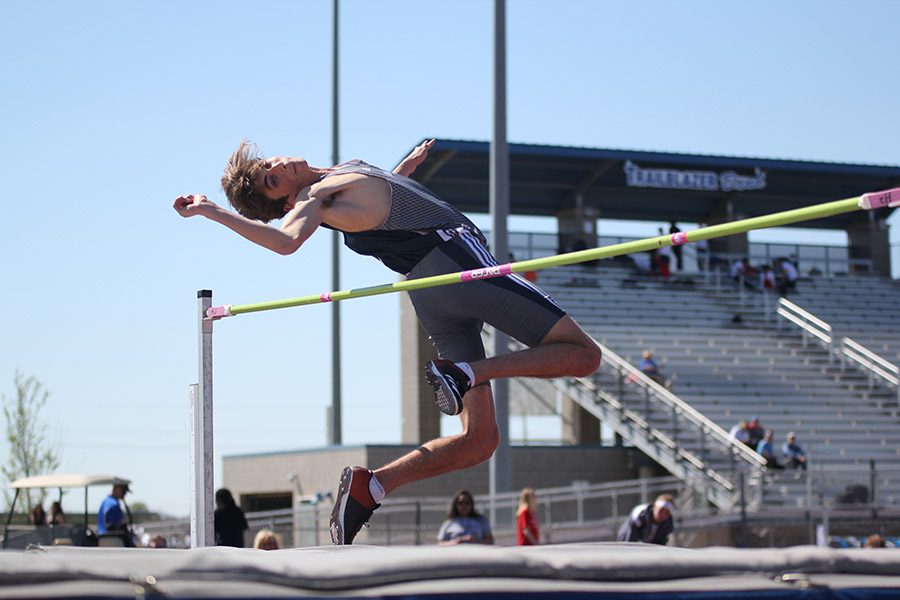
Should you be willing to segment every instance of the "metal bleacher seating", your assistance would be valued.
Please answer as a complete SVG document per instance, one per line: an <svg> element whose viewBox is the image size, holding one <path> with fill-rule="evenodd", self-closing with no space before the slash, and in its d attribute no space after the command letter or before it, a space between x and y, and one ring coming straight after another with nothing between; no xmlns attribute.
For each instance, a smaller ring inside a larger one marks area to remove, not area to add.
<svg viewBox="0 0 900 600"><path fill-rule="evenodd" d="M863 486L869 499L875 484L879 502L900 505L900 421L895 390L872 383L863 373L842 366L820 346L804 343L796 329L778 326L772 308L778 299L773 295L764 302L761 292L739 292L732 282L715 281L700 274L674 275L666 279L640 275L616 266L585 267L579 265L540 272L539 284L554 296L599 343L626 362L636 366L644 349L650 349L663 374L673 380L672 393L726 432L741 419L759 418L765 428L774 430L776 451L779 455L786 433L793 430L809 456L815 490L808 484L806 474L792 471L759 470L755 508L805 506L813 493L841 505L849 491ZM900 328L892 318L900 307L898 285L888 279L870 277L801 279L793 301L835 326L835 332L850 336L895 363L900 359ZM647 392L616 370L602 367L594 381L598 389L594 400L576 399L584 406L618 402L647 420L646 425L666 434L661 439L676 439L680 448L704 464L696 473L710 468L737 484L733 453L710 451L703 427L691 429L679 423L681 409L661 410L647 402ZM636 443L633 427L611 424L627 443Z"/></svg>

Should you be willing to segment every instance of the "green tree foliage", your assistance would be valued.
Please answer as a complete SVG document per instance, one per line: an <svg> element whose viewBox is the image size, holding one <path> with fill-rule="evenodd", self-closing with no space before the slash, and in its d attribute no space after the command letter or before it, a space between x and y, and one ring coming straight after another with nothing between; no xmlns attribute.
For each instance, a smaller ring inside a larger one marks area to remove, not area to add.
<svg viewBox="0 0 900 600"><path fill-rule="evenodd" d="M25 377L21 372L16 371L14 379L16 391L15 398L2 397L4 414L7 426L6 438L10 452L7 464L0 467L0 471L6 479L4 490L7 507L11 504L15 492L9 489L9 483L19 478L52 473L60 464L59 454L46 442L46 427L41 420L41 412L50 394L34 376ZM27 513L34 504L45 502L46 490L23 490L19 495L17 510Z"/></svg>

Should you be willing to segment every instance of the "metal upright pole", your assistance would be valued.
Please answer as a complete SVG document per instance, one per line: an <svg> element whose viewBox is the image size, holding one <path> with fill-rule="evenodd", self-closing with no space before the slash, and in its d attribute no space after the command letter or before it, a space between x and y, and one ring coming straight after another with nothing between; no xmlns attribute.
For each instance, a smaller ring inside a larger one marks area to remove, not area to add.
<svg viewBox="0 0 900 600"><path fill-rule="evenodd" d="M199 341L199 382L190 386L191 406L191 453L190 462L192 474L191 485L191 514L190 523L192 548L210 546L214 545L213 494L214 457L213 452L213 426L212 343L213 321L205 317L212 303L212 290L200 290L197 294L198 299Z"/></svg>
<svg viewBox="0 0 900 600"><path fill-rule="evenodd" d="M330 443L336 445L342 444L342 403L341 380L341 332L340 303L334 302L331 307L332 317L332 398ZM332 101L332 164L338 164L340 160L339 147L339 0L333 0L333 78ZM340 234L336 231L332 231L332 289L340 289Z"/></svg>
<svg viewBox="0 0 900 600"><path fill-rule="evenodd" d="M493 136L490 148L490 209L492 217L492 249L495 256L502 264L509 259L507 223L509 210L509 158L506 125L506 101L505 0L494 0L494 43L493 48L494 68L493 91ZM497 494L511 490L511 462L509 440L509 385L507 379L493 380L494 403L500 438L499 445L490 462L490 493L493 499ZM508 336L499 330L495 330L493 338L494 355L508 353ZM491 502L491 520L498 523L495 502Z"/></svg>

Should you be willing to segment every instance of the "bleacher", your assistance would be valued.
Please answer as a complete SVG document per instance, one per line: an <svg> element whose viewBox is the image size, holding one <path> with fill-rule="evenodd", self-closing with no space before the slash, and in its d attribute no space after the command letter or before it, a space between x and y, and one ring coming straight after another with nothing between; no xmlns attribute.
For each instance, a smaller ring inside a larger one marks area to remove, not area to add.
<svg viewBox="0 0 900 600"><path fill-rule="evenodd" d="M900 425L896 391L885 386L870 386L869 377L854 369L845 369L820 346L804 343L796 328L777 324L772 312L777 296L763 300L760 292L739 292L732 282L714 281L699 274L674 275L666 281L607 264L596 268L578 266L542 271L538 283L555 297L596 340L635 366L646 348L651 350L663 374L673 380L672 392L725 431L741 420L757 416L765 428L774 429L777 454L788 431L795 431L820 482L829 482L823 491L839 504L853 486L870 487L872 461L878 472L879 501L900 504ZM816 278L800 280L794 302L834 325L836 335L848 335L895 362L900 358L900 328L891 318L900 304L896 283L875 277L857 278ZM597 385L661 431L678 434L681 446L703 458L715 471L736 476L725 454L716 455L705 448L699 430L691 431L673 423L673 415L648 405L642 388L603 367L596 377ZM806 478L801 472L766 470L759 507L802 506L809 502ZM732 322L736 313L741 313L741 322Z"/></svg>
<svg viewBox="0 0 900 600"><path fill-rule="evenodd" d="M799 293L791 299L833 326L837 335L851 337L895 364L900 361L900 340L897 335L898 327L895 316L900 313L900 287L895 281L879 278L841 278L837 279L812 279L800 281Z"/></svg>

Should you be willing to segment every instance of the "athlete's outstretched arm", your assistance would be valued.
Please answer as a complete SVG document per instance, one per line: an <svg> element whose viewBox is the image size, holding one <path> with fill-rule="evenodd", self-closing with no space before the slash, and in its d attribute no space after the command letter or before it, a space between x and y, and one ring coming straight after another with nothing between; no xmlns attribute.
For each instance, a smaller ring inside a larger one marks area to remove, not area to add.
<svg viewBox="0 0 900 600"><path fill-rule="evenodd" d="M410 154L398 164L393 171L393 173L409 177L416 169L427 157L429 151L435 143L435 139L430 139L417 146Z"/></svg>
<svg viewBox="0 0 900 600"><path fill-rule="evenodd" d="M286 255L295 252L309 237L322 222L318 201L300 200L301 192L295 205L284 217L281 227L277 228L258 221L248 219L238 214L222 208L201 194L178 196L173 206L182 217L190 217L200 215L225 226L248 240L277 253Z"/></svg>

